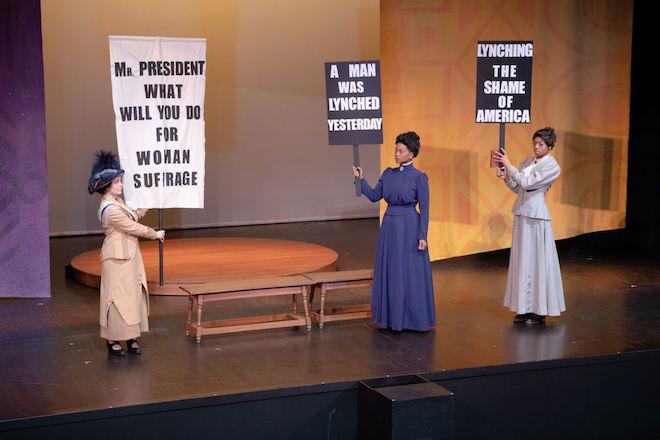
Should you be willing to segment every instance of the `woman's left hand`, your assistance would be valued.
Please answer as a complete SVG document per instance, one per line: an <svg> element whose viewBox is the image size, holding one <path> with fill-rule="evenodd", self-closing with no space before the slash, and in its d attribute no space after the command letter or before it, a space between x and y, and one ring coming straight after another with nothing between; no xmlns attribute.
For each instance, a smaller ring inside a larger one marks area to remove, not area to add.
<svg viewBox="0 0 660 440"><path fill-rule="evenodd" d="M506 168L508 168L512 166L512 165L505 150L501 148L501 150L492 152L493 157L497 162L501 162L504 166Z"/></svg>
<svg viewBox="0 0 660 440"><path fill-rule="evenodd" d="M418 250L423 251L427 249L428 245L426 240L424 240L420 239L418 243Z"/></svg>

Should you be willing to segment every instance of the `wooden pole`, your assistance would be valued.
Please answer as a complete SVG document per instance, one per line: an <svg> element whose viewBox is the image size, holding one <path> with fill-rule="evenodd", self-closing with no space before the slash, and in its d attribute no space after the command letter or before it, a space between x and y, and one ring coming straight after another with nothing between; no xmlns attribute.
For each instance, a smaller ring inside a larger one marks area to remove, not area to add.
<svg viewBox="0 0 660 440"><path fill-rule="evenodd" d="M164 280L163 257L163 242L159 240L159 285L162 286L164 285ZM158 218L158 230L163 230L163 209L159 209Z"/></svg>
<svg viewBox="0 0 660 440"><path fill-rule="evenodd" d="M360 164L359 145L357 144L353 144L353 152L354 166L359 168ZM361 178L357 177L354 180L356 197L360 197L361 195L361 181L360 183Z"/></svg>

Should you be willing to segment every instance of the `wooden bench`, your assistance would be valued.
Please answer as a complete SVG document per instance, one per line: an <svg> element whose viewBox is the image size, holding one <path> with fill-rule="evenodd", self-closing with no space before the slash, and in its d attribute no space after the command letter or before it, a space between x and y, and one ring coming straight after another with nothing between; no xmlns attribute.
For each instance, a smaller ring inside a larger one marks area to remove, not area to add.
<svg viewBox="0 0 660 440"><path fill-rule="evenodd" d="M200 344L202 335L239 332L244 331L300 326L305 326L308 332L312 329L308 306L308 293L314 282L303 276L288 276L248 280L238 280L208 283L180 288L189 294L189 305L186 329L187 336L193 333L196 337L196 342ZM259 297L281 296L290 294L292 298L292 313L287 313L226 319L213 321L202 321L202 313L203 305L208 302ZM297 312L297 295L302 295L304 310L304 316ZM197 302L197 318L196 323L192 323L193 302Z"/></svg>
<svg viewBox="0 0 660 440"><path fill-rule="evenodd" d="M313 320L318 323L319 328L323 328L325 322L367 318L371 317L370 304L365 304L331 308L327 311L325 308L326 293L333 290L371 286L373 274L373 270L351 270L349 271L338 271L307 273L303 275L314 283L310 295L310 306L312 302L315 288L319 287L321 292L320 309L311 312L310 314Z"/></svg>

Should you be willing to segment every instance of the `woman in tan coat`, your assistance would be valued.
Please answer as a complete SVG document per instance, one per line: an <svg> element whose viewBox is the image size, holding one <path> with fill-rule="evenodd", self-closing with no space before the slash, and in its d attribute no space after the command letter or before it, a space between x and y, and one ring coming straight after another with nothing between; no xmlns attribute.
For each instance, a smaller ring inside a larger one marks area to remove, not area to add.
<svg viewBox="0 0 660 440"><path fill-rule="evenodd" d="M148 315L149 303L145 271L137 237L164 240L165 231L156 231L149 227L138 223L137 219L147 211L133 211L124 203L122 178L124 171L120 169L119 162L113 153L100 151L97 156L88 185L89 194L96 192L103 194L97 216L104 227L105 237L101 250L102 268L100 294L100 315L101 337L107 340L107 347L110 355L125 356L127 351L132 354L141 354L141 348L137 339L141 333L148 331ZM127 350L118 341L127 341Z"/></svg>

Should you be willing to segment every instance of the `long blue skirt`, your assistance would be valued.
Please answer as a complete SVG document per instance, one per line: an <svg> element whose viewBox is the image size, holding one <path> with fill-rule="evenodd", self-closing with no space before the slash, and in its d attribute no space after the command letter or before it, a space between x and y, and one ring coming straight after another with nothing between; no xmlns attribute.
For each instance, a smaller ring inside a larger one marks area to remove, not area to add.
<svg viewBox="0 0 660 440"><path fill-rule="evenodd" d="M425 331L435 325L435 309L433 283L428 250L418 251L419 214L415 211L405 215L384 215L378 240L373 279L371 301L372 321L376 326L399 331L405 329Z"/></svg>

